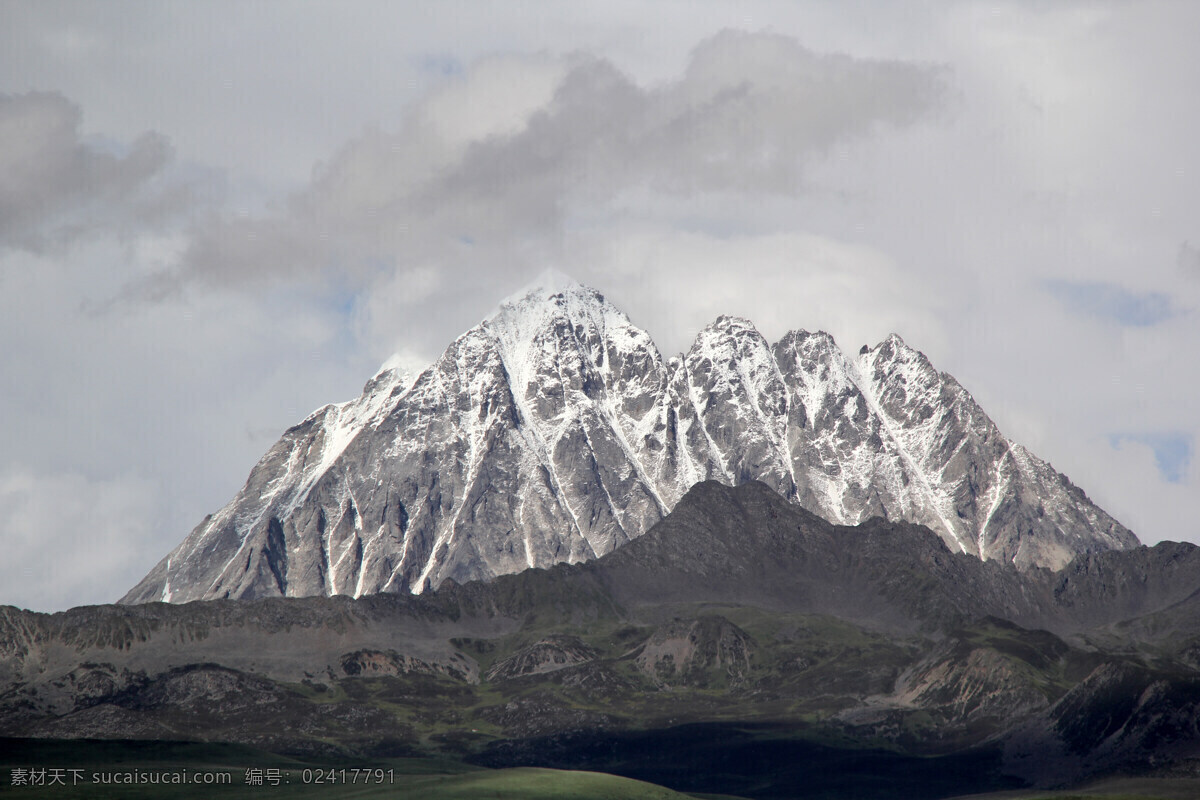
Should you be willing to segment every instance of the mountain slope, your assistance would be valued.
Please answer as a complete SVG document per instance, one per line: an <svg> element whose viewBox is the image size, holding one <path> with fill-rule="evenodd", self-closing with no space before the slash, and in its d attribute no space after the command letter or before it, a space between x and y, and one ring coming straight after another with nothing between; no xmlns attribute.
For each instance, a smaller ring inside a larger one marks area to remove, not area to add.
<svg viewBox="0 0 1200 800"><path fill-rule="evenodd" d="M875 519L856 527L834 526L755 481L732 488L710 480L694 486L648 534L601 558L410 594L86 607L51 615L0 607L0 735L69 738L200 738L313 755L400 753L463 757L495 765L535 764L653 776L677 788L770 797L819 796L808 770L788 772L789 754L823 763L849 757L850 796L939 797L952 792L929 781L957 763L980 789L1012 785L1002 773L1053 786L1115 768L1191 767L1200 740L1195 615L1164 628L1160 622L1186 610L1200 591L1200 547L1172 543L1082 556L1060 573L956 554L924 527ZM871 775L914 781L884 793L870 789ZM694 757L687 770L671 772L673 761ZM721 753L735 741L736 759Z"/></svg>
<svg viewBox="0 0 1200 800"><path fill-rule="evenodd" d="M410 591L601 556L636 538L663 517L695 482L712 479L732 484L759 479L789 499L838 524L855 524L874 516L925 524L955 550L1019 566L1060 568L1079 554L1134 547L1137 539L1053 469L1004 437L964 389L895 335L852 359L841 352L828 334L793 331L772 345L746 320L723 316L702 330L686 354L665 361L649 337L595 290L573 284L537 289L502 304L497 313L463 335L416 379L385 370L370 381L357 401L322 408L283 436L254 469L238 497L202 523L122 599L124 603Z"/></svg>

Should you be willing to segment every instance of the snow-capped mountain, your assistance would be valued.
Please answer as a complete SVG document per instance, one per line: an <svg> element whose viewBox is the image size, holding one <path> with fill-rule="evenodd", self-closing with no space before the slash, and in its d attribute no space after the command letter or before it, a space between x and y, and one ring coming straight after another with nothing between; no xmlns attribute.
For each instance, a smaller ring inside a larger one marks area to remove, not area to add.
<svg viewBox="0 0 1200 800"><path fill-rule="evenodd" d="M415 377L386 369L369 381L359 399L320 409L285 434L253 469L245 486L227 506L205 520L122 599L126 602L401 592L595 558L637 537L664 516L693 484L708 478L735 485L755 478L835 524L857 524L875 515L925 524L955 550L1030 567L1060 568L1080 553L1133 547L1137 538L1054 469L1005 437L965 390L895 335L848 358L828 334L792 331L772 345L745 319L723 316L702 330L686 354L665 361L648 335L593 289L571 283L534 290L503 303L494 315L458 338L435 363Z"/></svg>

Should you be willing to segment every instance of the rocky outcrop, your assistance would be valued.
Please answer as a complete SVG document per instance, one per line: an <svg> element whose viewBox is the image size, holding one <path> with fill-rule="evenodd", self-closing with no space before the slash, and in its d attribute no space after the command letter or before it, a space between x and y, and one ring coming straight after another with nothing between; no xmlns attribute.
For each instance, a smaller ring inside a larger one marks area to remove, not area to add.
<svg viewBox="0 0 1200 800"><path fill-rule="evenodd" d="M561 670L594 660L598 655L598 651L586 645L576 637L563 635L552 635L519 650L511 655L496 662L486 673L486 678L491 681L510 679L530 675L538 675Z"/></svg>
<svg viewBox="0 0 1200 800"><path fill-rule="evenodd" d="M754 646L750 635L720 615L707 615L695 620L678 620L658 628L644 644L634 661L642 671L653 678L666 683L685 682L697 685L708 685L713 679L734 684L741 682L750 671Z"/></svg>

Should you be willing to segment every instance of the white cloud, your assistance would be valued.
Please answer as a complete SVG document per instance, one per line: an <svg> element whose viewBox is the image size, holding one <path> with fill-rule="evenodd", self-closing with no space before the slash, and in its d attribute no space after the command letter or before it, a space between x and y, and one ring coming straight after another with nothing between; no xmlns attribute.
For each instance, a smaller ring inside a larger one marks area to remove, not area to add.
<svg viewBox="0 0 1200 800"><path fill-rule="evenodd" d="M418 127L427 128L427 146L442 148L461 158L461 150L473 143L491 138L517 135L527 127L531 116L548 105L569 69L567 60L546 55L536 56L505 55L486 57L473 64L465 74L455 76L441 85L416 106L412 115Z"/></svg>
<svg viewBox="0 0 1200 800"><path fill-rule="evenodd" d="M287 428L324 403L354 397L378 363L354 347L347 310L328 302L325 293L278 291L256 294L190 290L155 303L94 303L112 297L125 282L149 271L179 243L150 235L125 244L99 239L72 247L71 259L14 251L0 257L0 369L4 389L0 394L0 473L27 477L33 502L47 495L40 487L64 475L89 483L96 494L136 485L143 494L154 491L149 513L132 529L139 547L126 551L135 572L148 570L204 516L231 498L266 447ZM56 533L55 547L66 547L72 530L83 536L82 529L50 520L45 524ZM114 569L108 571L107 599L118 597L131 585ZM11 529L0 519L5 535L29 532Z"/></svg>
<svg viewBox="0 0 1200 800"><path fill-rule="evenodd" d="M1185 242L1179 248L1177 260L1180 270L1184 274L1185 278L1193 280L1200 280L1200 249L1189 242Z"/></svg>
<svg viewBox="0 0 1200 800"><path fill-rule="evenodd" d="M696 333L722 313L748 317L772 342L796 327L831 332L849 355L863 344L874 344L896 331L908 337L915 346L940 349L947 334L939 320L939 293L922 291L911 284L890 257L871 248L803 232L721 237L667 228L652 231L616 229L607 244L600 244L594 265L582 263L570 267L584 280L604 285L609 296L652 333L667 356L687 349Z"/></svg>
<svg viewBox="0 0 1200 800"><path fill-rule="evenodd" d="M1089 496L1126 525L1149 544L1162 540L1200 542L1200 528L1194 512L1195 499L1200 493L1199 471L1192 465L1178 481L1168 480L1163 474L1157 453L1151 445L1132 439L1102 440L1098 438L1077 440L1074 446L1080 454L1079 465L1071 477L1088 492Z"/></svg>
<svg viewBox="0 0 1200 800"><path fill-rule="evenodd" d="M0 472L0 545L6 557L0 563L0 584L5 587L3 602L34 610L53 611L73 605L109 603L118 599L115 588L134 584L144 572L144 551L156 545L152 532L157 492L150 482L128 477L93 479L74 473L49 475L18 467Z"/></svg>

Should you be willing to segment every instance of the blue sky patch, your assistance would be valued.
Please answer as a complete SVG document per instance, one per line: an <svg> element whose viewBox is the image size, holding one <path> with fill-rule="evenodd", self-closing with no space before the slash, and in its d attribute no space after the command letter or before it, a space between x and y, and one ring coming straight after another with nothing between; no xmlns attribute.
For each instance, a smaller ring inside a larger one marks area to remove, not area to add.
<svg viewBox="0 0 1200 800"><path fill-rule="evenodd" d="M1149 447L1154 451L1157 466L1163 478L1172 483L1180 483L1186 475L1192 452L1192 441L1190 435L1182 433L1159 433L1155 434L1114 434L1109 437L1110 445L1116 448L1126 441L1136 442Z"/></svg>
<svg viewBox="0 0 1200 800"><path fill-rule="evenodd" d="M1180 311L1174 307L1169 296L1159 292L1136 293L1114 284L1101 282L1079 282L1060 280L1047 280L1044 285L1049 292L1070 311L1077 314L1115 321L1125 326L1147 327L1159 324L1177 315Z"/></svg>

